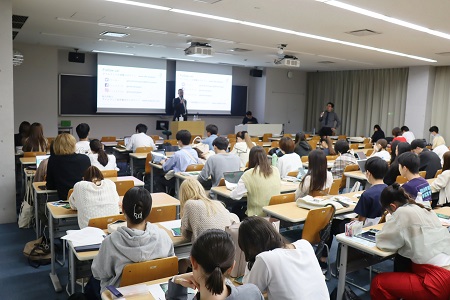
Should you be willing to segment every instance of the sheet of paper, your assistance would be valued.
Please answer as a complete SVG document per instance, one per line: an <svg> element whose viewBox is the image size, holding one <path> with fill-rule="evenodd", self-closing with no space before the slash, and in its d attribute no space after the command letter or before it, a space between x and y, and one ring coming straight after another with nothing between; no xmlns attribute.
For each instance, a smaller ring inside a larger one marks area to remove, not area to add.
<svg viewBox="0 0 450 300"><path fill-rule="evenodd" d="M90 245L101 244L105 237L105 233L101 229L92 227L87 227L80 230L71 230L67 231L68 234L60 238L71 241L74 247Z"/></svg>
<svg viewBox="0 0 450 300"><path fill-rule="evenodd" d="M160 300L164 300L165 298L165 293L161 287L160 284L156 284L148 286L148 290L152 295L155 299Z"/></svg>
<svg viewBox="0 0 450 300"><path fill-rule="evenodd" d="M179 219L177 220L172 221L160 222L159 224L170 231L173 228L180 228L181 226L181 219Z"/></svg>
<svg viewBox="0 0 450 300"><path fill-rule="evenodd" d="M117 288L118 291L122 293L123 296L126 297L134 295L148 294L149 293L149 289L148 289L146 284L135 284L137 285L133 285L124 287Z"/></svg>

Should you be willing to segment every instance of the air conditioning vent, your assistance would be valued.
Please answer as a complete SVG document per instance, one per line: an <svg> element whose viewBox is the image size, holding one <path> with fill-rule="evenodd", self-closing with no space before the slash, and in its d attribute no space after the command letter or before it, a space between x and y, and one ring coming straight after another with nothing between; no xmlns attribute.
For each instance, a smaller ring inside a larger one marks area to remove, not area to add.
<svg viewBox="0 0 450 300"><path fill-rule="evenodd" d="M316 63L325 64L333 64L336 62L330 61L320 61Z"/></svg>
<svg viewBox="0 0 450 300"><path fill-rule="evenodd" d="M379 32L374 31L372 30L366 29L362 29L360 30L356 30L348 32L345 32L348 34L361 37L362 36L366 36L382 34Z"/></svg>
<svg viewBox="0 0 450 300"><path fill-rule="evenodd" d="M12 18L12 28L17 29L21 29L27 20L29 18L26 16L13 15Z"/></svg>

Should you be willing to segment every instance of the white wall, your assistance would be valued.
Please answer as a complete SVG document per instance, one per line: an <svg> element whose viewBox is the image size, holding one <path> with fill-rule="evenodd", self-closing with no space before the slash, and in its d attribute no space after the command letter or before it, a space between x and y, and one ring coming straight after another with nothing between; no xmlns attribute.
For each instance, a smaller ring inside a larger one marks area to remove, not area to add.
<svg viewBox="0 0 450 300"><path fill-rule="evenodd" d="M14 222L16 218L15 183L15 168L14 145L13 131L14 127L13 104L13 77L12 54L12 41L11 37L12 27L11 19L12 13L12 0L0 1L0 96L0 117L1 121L0 132L0 150L2 154L2 159L0 165L0 223L5 223Z"/></svg>
<svg viewBox="0 0 450 300"><path fill-rule="evenodd" d="M265 123L265 116L266 94L266 69L264 69L262 77L250 77L249 81L248 96L248 104L247 106L249 111L251 111L253 116L256 117L259 123Z"/></svg>

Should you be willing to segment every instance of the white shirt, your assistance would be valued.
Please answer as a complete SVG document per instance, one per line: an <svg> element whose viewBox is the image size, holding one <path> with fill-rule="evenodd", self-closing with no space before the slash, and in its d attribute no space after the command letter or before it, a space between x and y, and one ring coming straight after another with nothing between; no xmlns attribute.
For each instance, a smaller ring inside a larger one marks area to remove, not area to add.
<svg viewBox="0 0 450 300"><path fill-rule="evenodd" d="M296 153L292 153L288 154L284 154L282 157L278 158L277 165L277 167L280 173L281 178L282 178L286 177L288 173L294 171L298 171L303 165L300 156Z"/></svg>
<svg viewBox="0 0 450 300"><path fill-rule="evenodd" d="M415 138L414 134L410 131L406 131L408 132L404 132L402 135L407 141L407 142L411 144L411 143Z"/></svg>
<svg viewBox="0 0 450 300"><path fill-rule="evenodd" d="M243 142L237 142L234 146L230 153L236 154L240 159L241 163L241 167L246 167L246 165L249 160L249 154L250 150L247 145L245 141ZM257 145L254 143L253 143L253 144Z"/></svg>
<svg viewBox="0 0 450 300"><path fill-rule="evenodd" d="M98 187L95 183L86 181L80 181L74 185L74 190L69 199L69 203L73 209L78 210L78 214L77 214L79 226L81 229L87 227L89 219L106 216L117 215L120 213L119 208L119 196L117 192L115 183L108 179L103 179Z"/></svg>
<svg viewBox="0 0 450 300"><path fill-rule="evenodd" d="M311 300L309 299L319 300L324 299L329 300L329 295L325 280L311 244L305 240L298 240L292 244L296 249L289 249L279 248L269 251L263 252L257 255L251 271L246 268L246 273L243 279L243 283L252 283L259 287L261 292L267 291L268 299L271 300Z"/></svg>
<svg viewBox="0 0 450 300"><path fill-rule="evenodd" d="M116 158L114 155L110 154L106 155L108 156L108 162L106 166L103 166L98 160L98 154L89 154L88 156L90 160L92 166L96 166L100 171L109 170L119 170L119 168L117 168L116 162Z"/></svg>
<svg viewBox="0 0 450 300"><path fill-rule="evenodd" d="M153 147L155 150L155 145L153 139L149 136L142 132L141 133L137 133L132 135L130 139L130 141L126 147L127 151L132 149L133 152L135 152L137 147Z"/></svg>
<svg viewBox="0 0 450 300"><path fill-rule="evenodd" d="M302 182L299 183L299 186L295 192L295 199L297 199L301 197L303 197L309 194L310 183L311 177L310 175L304 177L303 182L304 182L302 186ZM331 186L333 183L333 176L331 172L327 170L327 177L325 185L323 188L323 190L331 188Z"/></svg>
<svg viewBox="0 0 450 300"><path fill-rule="evenodd" d="M438 155L441 160L441 165L443 165L443 156L445 152L449 151L449 149L446 145L442 144L444 145L440 145L436 147L431 151L435 152Z"/></svg>
<svg viewBox="0 0 450 300"><path fill-rule="evenodd" d="M391 157L390 153L389 152L385 150L381 150L381 151L373 153L370 157L379 157L386 161L390 161Z"/></svg>
<svg viewBox="0 0 450 300"><path fill-rule="evenodd" d="M81 154L88 154L92 153L90 147L90 142L88 141L78 141L76 144L76 151L74 152Z"/></svg>

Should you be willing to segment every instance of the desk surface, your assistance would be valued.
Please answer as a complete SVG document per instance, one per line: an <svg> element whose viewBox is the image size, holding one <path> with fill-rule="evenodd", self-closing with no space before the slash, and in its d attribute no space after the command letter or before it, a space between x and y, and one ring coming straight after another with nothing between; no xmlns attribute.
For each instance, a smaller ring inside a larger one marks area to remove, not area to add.
<svg viewBox="0 0 450 300"><path fill-rule="evenodd" d="M308 209L301 208L297 207L296 202L291 202L287 203L267 206L263 207L263 211L269 215L278 218L278 219L294 223L299 223L305 221L309 211ZM350 198L355 203L358 201L358 198L354 196L363 193L361 192L355 192L353 193L341 194L337 196L342 196ZM336 214L341 214L353 212L355 205L353 204L346 208L341 209L336 211Z"/></svg>
<svg viewBox="0 0 450 300"><path fill-rule="evenodd" d="M19 159L22 165L29 165L36 164L36 157L20 157Z"/></svg>
<svg viewBox="0 0 450 300"><path fill-rule="evenodd" d="M281 181L281 186L280 193L287 193L296 191L297 188L299 184L298 182L291 182ZM224 186L217 186L212 188L211 187L211 191L218 195L225 197L230 198L231 190L229 190Z"/></svg>
<svg viewBox="0 0 450 300"><path fill-rule="evenodd" d="M327 168L330 169L333 167L335 160L327 160ZM302 163L304 168L308 168L309 164L309 162L304 162Z"/></svg>
<svg viewBox="0 0 450 300"><path fill-rule="evenodd" d="M155 299L152 294L149 292L145 294L136 295L132 296L127 296L126 299L137 300L158 300L160 299ZM168 281L171 277L168 277L164 278L151 281L145 282L143 283L149 286L152 285L158 284L167 283ZM117 299L107 290L101 294L101 296L102 300L110 300Z"/></svg>
<svg viewBox="0 0 450 300"><path fill-rule="evenodd" d="M114 142L100 142L106 147L113 147L117 146L118 142L116 141Z"/></svg>
<svg viewBox="0 0 450 300"><path fill-rule="evenodd" d="M61 206L55 206L54 203L56 202L48 202L47 204L47 208L48 210L51 214L54 219L71 218L77 217L77 211L75 210L65 208Z"/></svg>
<svg viewBox="0 0 450 300"><path fill-rule="evenodd" d="M129 156L134 158L137 159L146 159L148 153L130 153ZM173 156L175 152L166 152L166 156L169 158Z"/></svg>
<svg viewBox="0 0 450 300"><path fill-rule="evenodd" d="M344 172L345 177L353 178L359 180L367 180L367 179L364 173L361 172L361 170L356 170L358 171Z"/></svg>

